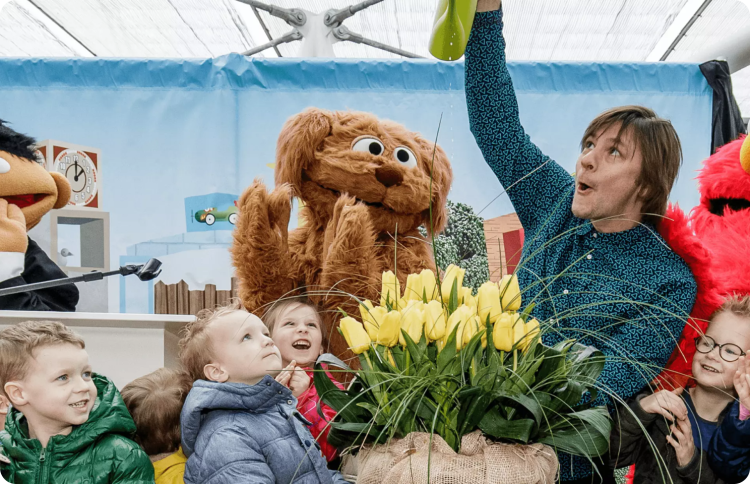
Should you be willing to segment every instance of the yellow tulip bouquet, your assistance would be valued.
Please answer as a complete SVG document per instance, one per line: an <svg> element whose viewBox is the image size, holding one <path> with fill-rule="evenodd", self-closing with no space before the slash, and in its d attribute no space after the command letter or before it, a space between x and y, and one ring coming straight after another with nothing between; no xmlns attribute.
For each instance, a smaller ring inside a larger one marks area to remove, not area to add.
<svg viewBox="0 0 750 484"><path fill-rule="evenodd" d="M315 371L314 382L322 400L339 413L331 424L328 442L340 448L352 448L364 443L385 443L413 432L437 434L457 452L464 435L479 430L491 440L528 444L543 443L565 452L590 458L601 455L607 450L610 425L608 414L603 407L590 407L596 396L595 382L604 365L604 356L594 349L568 340L550 348L541 343L541 334L551 328L530 317L533 304L521 311L521 294L516 276L506 276L499 283L485 282L476 293L462 285L464 270L451 264L440 282L431 270L409 275L403 293L395 275L390 271L383 273L379 305L361 300L359 319L347 314L341 319L339 329L362 365L352 384L346 391L339 390L322 371ZM332 364L336 359L324 356L318 362Z"/></svg>

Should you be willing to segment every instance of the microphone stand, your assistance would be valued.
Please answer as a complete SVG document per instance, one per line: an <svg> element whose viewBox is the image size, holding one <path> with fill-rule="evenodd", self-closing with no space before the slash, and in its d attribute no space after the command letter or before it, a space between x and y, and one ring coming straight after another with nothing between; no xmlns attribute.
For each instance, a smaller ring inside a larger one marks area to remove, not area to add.
<svg viewBox="0 0 750 484"><path fill-rule="evenodd" d="M63 278L42 282L23 285L0 289L0 297L25 292L30 292L78 282L91 282L101 280L106 277L117 275L127 276L134 274L142 281L148 281L157 277L161 272L161 268L162 263L156 259L151 259L144 264L134 264L122 266L117 270L106 272L93 271L74 278Z"/></svg>

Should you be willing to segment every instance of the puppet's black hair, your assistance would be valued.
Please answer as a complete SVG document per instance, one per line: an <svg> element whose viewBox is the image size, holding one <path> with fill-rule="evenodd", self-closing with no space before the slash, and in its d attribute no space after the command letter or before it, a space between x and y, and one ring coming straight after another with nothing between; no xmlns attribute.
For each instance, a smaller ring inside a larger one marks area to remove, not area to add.
<svg viewBox="0 0 750 484"><path fill-rule="evenodd" d="M32 146L36 141L35 139L15 131L7 126L4 121L0 118L0 150L19 157L27 159L30 161L35 161L34 150Z"/></svg>

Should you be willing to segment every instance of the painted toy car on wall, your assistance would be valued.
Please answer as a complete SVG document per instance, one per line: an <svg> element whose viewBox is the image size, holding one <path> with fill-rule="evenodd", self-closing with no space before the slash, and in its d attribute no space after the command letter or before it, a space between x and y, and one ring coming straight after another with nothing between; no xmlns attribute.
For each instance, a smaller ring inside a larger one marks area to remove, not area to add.
<svg viewBox="0 0 750 484"><path fill-rule="evenodd" d="M233 205L222 211L217 211L215 207L206 208L205 210L200 210L195 213L195 219L210 226L219 221L227 221L233 225L235 225L238 217L238 213L237 202L235 201Z"/></svg>

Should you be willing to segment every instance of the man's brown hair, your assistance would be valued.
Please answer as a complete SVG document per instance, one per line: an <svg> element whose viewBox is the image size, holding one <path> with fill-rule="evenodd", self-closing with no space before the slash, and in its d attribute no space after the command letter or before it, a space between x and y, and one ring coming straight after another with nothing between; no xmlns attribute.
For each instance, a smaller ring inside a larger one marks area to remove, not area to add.
<svg viewBox="0 0 750 484"><path fill-rule="evenodd" d="M224 315L237 311L245 311L239 299L234 298L225 306L214 309L205 309L198 312L196 321L185 326L182 337L179 343L180 351L180 360L183 368L193 381L206 378L204 372L204 367L214 361L214 352L209 330L211 323Z"/></svg>
<svg viewBox="0 0 750 484"><path fill-rule="evenodd" d="M612 126L620 124L617 142L626 131L631 135L636 148L640 151L642 158L641 172L636 183L643 191L642 221L656 227L666 211L669 194L676 179L682 162L682 151L679 138L670 121L658 117L653 110L645 107L631 105L614 108L601 113L589 124L581 140L581 150L585 147L586 141Z"/></svg>
<svg viewBox="0 0 750 484"><path fill-rule="evenodd" d="M34 351L43 346L56 345L68 343L85 349L85 344L82 338L60 322L50 321L26 321L0 330L0 394L6 397L4 387L7 382L24 379L28 370L30 360L34 357Z"/></svg>
<svg viewBox="0 0 750 484"><path fill-rule="evenodd" d="M137 379L126 385L121 392L124 401L136 425L136 435L135 440L149 456L176 452L181 445L180 416L183 405L192 385L190 377L185 372L165 368L161 368L153 372Z"/></svg>

